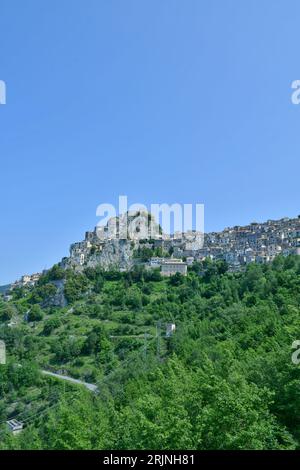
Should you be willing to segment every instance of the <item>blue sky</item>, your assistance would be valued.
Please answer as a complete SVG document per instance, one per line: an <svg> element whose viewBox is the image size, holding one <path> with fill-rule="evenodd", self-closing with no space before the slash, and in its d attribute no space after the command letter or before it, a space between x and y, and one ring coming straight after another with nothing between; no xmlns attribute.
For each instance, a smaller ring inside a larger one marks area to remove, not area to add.
<svg viewBox="0 0 300 470"><path fill-rule="evenodd" d="M291 104L291 82L300 78L300 1L234 0L87 0L0 0L0 79L7 83L7 104L0 107L0 134L1 202L0 285L12 281L24 274L34 272L50 266L68 253L70 243L82 239L85 231L97 223L96 206L104 202L117 203L119 193L128 195L129 203L205 203L205 231L220 230L226 226L285 216L296 216L299 212L300 107Z"/></svg>

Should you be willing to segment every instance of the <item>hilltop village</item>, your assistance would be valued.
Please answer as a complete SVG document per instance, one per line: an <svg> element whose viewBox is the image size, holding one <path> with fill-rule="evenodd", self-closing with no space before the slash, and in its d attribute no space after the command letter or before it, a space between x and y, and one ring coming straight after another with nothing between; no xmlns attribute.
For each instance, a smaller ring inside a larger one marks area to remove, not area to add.
<svg viewBox="0 0 300 470"><path fill-rule="evenodd" d="M84 240L71 245L69 257L63 258L60 264L63 268L72 268L79 272L86 267L102 266L104 270L114 268L123 271L131 270L134 265L144 265L148 268L160 268L162 275L169 276L178 272L184 275L187 273L187 267L197 261L202 261L208 258L214 260L226 260L230 271L240 271L249 263L269 263L278 255L300 254L300 215L296 218L283 218L279 220L269 220L263 223L253 222L246 226L237 226L225 229L221 232L214 232L203 234L191 231L184 233L176 233L171 236L163 233L160 226L154 222L150 214L126 214L126 230L124 230L124 217L110 219L105 227L97 227L92 231L86 232ZM24 275L18 282L11 287L30 286L35 284L39 278L40 274ZM132 229L128 234L128 225Z"/></svg>

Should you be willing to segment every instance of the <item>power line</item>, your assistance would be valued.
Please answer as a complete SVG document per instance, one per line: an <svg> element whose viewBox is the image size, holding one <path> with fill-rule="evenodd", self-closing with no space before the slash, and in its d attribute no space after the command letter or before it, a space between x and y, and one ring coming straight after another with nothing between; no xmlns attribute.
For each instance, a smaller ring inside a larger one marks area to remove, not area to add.
<svg viewBox="0 0 300 470"><path fill-rule="evenodd" d="M23 423L27 424L34 421L37 417L41 417L48 412L61 404L61 401L55 401L60 398L59 393L55 398L51 398L46 407L31 414L23 419ZM147 358L148 341L157 340L157 356L160 360L160 347L161 325L160 320L157 324L157 332L156 336L150 337L151 335L144 333L144 343L142 347L138 351L143 352L143 356L146 365ZM118 368L112 371L107 375L99 382L97 384L98 388L102 385L107 385L107 381L126 366L134 362L138 359L138 355L133 357L130 357L126 360L122 362ZM26 414L28 410L23 410L23 411L13 416L8 419L14 419L21 416ZM39 399L39 397L34 398L36 399L30 401L29 405L33 402ZM73 403L76 398L77 397L73 397L69 404ZM0 421L0 425L4 424L8 421L6 420L1 422ZM0 435L7 431L4 430L0 431ZM70 390L66 393L73 393L73 390ZM63 395L65 398L65 388Z"/></svg>

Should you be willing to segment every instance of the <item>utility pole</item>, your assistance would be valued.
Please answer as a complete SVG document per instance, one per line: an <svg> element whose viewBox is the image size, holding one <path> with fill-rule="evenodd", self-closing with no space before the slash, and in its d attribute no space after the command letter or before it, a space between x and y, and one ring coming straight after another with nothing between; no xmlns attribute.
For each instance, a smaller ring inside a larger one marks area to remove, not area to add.
<svg viewBox="0 0 300 470"><path fill-rule="evenodd" d="M145 366L147 362L147 345L148 347L147 342L147 334L145 331L144 336L144 346L143 350L144 354Z"/></svg>
<svg viewBox="0 0 300 470"><path fill-rule="evenodd" d="M157 356L157 360L160 361L161 347L161 321L158 321L156 325L156 333L157 345L156 352Z"/></svg>

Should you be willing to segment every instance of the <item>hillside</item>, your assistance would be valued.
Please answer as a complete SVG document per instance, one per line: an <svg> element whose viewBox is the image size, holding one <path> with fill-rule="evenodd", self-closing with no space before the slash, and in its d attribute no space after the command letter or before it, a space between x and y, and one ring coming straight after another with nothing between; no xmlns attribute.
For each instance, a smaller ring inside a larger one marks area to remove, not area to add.
<svg viewBox="0 0 300 470"><path fill-rule="evenodd" d="M0 294L4 293L8 291L9 291L10 287L9 283L8 285L6 285L0 286Z"/></svg>
<svg viewBox="0 0 300 470"><path fill-rule="evenodd" d="M34 287L14 289L12 301L0 303L0 338L6 342L7 365L0 365L0 449L292 449L299 448L299 392L300 368L291 361L292 343L300 337L300 258L296 256L278 257L271 264L263 265L249 264L244 272L232 273L224 261L193 263L185 277L178 274L169 278L162 278L158 270L146 271L143 266L127 272L103 271L99 268L86 268L80 274L55 266L40 278ZM41 374L42 369L97 385L98 391L94 393L83 386ZM14 417L24 424L24 430L16 437L8 433L5 422ZM166 323L176 323L176 332L170 337L165 336ZM63 298L63 303L56 302L58 297Z"/></svg>

